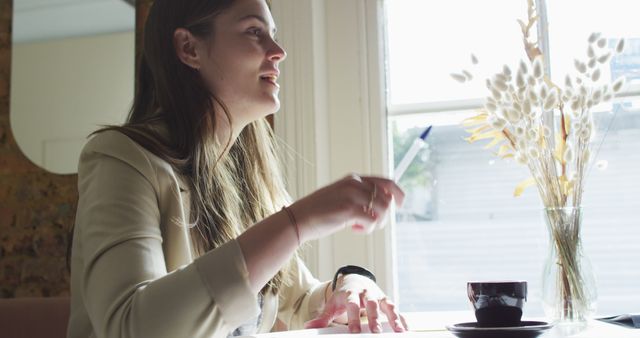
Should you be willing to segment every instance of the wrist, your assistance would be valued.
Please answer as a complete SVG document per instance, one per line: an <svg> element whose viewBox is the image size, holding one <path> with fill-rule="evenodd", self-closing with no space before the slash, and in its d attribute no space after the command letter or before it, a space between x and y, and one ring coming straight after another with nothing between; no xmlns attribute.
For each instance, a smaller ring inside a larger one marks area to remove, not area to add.
<svg viewBox="0 0 640 338"><path fill-rule="evenodd" d="M296 241L297 245L300 246L302 242L301 241L300 230L298 222L296 217L294 213L289 207L285 206L283 206L280 212L284 212L289 221L290 229L293 230L294 235L295 233Z"/></svg>
<svg viewBox="0 0 640 338"><path fill-rule="evenodd" d="M301 206L299 202L295 202L288 206L287 208L294 217L295 217L298 235L300 244L306 243L308 241L314 239L310 233L309 228L310 221L307 214Z"/></svg>
<svg viewBox="0 0 640 338"><path fill-rule="evenodd" d="M335 291L337 285L340 280L345 276L351 274L356 274L367 278L376 283L376 278L374 274L370 271L362 267L354 265L347 265L338 269L335 274L333 279L332 286L332 291Z"/></svg>

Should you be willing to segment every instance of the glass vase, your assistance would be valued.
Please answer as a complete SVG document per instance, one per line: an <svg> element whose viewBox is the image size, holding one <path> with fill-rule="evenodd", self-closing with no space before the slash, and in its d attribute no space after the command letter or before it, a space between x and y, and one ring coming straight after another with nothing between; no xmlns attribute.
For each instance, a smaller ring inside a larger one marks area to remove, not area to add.
<svg viewBox="0 0 640 338"><path fill-rule="evenodd" d="M542 284L542 302L545 314L549 320L560 326L567 328L582 328L586 326L587 320L595 314L597 297L596 283L592 268L588 257L584 255L581 238L582 208L566 207L564 208L544 208L544 216L549 235L549 245L548 254L544 268Z"/></svg>

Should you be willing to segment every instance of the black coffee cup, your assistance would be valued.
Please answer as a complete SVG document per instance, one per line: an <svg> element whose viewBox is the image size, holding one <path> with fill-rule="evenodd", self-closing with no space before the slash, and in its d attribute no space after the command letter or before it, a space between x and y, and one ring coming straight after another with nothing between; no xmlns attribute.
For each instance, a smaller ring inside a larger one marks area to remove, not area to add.
<svg viewBox="0 0 640 338"><path fill-rule="evenodd" d="M527 298L527 281L474 281L467 283L467 294L472 304L479 327L505 327L518 326L521 321L524 304Z"/></svg>

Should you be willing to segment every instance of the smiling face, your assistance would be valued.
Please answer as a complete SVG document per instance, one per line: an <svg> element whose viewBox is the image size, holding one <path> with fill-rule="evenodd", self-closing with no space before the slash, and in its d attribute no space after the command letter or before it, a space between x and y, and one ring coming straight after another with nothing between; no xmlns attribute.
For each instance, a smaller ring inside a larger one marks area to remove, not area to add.
<svg viewBox="0 0 640 338"><path fill-rule="evenodd" d="M235 0L231 6L213 18L213 35L206 39L195 38L187 31L180 33L181 29L177 30L174 38L178 55L183 62L193 68L198 69L207 86L228 108L235 129L242 128L251 122L276 112L280 106L278 95L279 87L277 81L279 74L278 64L286 58L286 52L273 40L276 29L269 8L264 0Z"/></svg>
<svg viewBox="0 0 640 338"><path fill-rule="evenodd" d="M213 45L208 61L203 64L202 75L207 83L229 108L234 119L241 123L247 123L275 112L279 109L280 103L278 97L279 86L277 80L279 73L278 65L286 56L285 51L275 42L273 37L276 29L270 12L264 0L236 0L233 6L215 18Z"/></svg>

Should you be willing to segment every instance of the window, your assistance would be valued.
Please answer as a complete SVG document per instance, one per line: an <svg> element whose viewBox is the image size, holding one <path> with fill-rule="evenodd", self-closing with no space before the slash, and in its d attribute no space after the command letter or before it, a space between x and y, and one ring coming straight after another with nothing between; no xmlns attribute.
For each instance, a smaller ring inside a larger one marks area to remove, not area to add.
<svg viewBox="0 0 640 338"><path fill-rule="evenodd" d="M529 281L529 301L526 307L526 316L543 315L539 300L543 265L547 250L547 234L542 214L542 205L534 187L518 198L512 197L515 186L530 175L525 168L511 161L498 159L481 143L469 144L461 138L468 136L459 122L479 108L486 93L483 81L475 81L475 85L463 86L453 81L448 74L465 65L471 67L470 52L481 60L474 73L482 78L500 69L504 63L524 58L521 31L515 19L526 19L526 0L452 0L446 1L386 0L386 10L390 152L396 164L420 132L428 125L435 126L426 143L399 183L407 193L406 203L396 214L396 262L400 306L403 311L464 310L469 308L465 288L467 280L522 279ZM637 173L640 169L640 95L640 27L635 22L633 1L618 0L596 1L565 0L547 2L548 35L540 38L549 45L552 78L563 78L575 58L584 54L587 38L592 31L598 31L612 43L622 37L627 39L626 52L613 58L608 76L625 75L629 84L624 94L609 105L594 108L598 133L595 143L596 157L585 186L583 244L594 268L598 290L598 310L599 314L635 312L640 301L640 271L631 264L640 259L637 239L640 235L636 212L640 207L640 181Z"/></svg>

